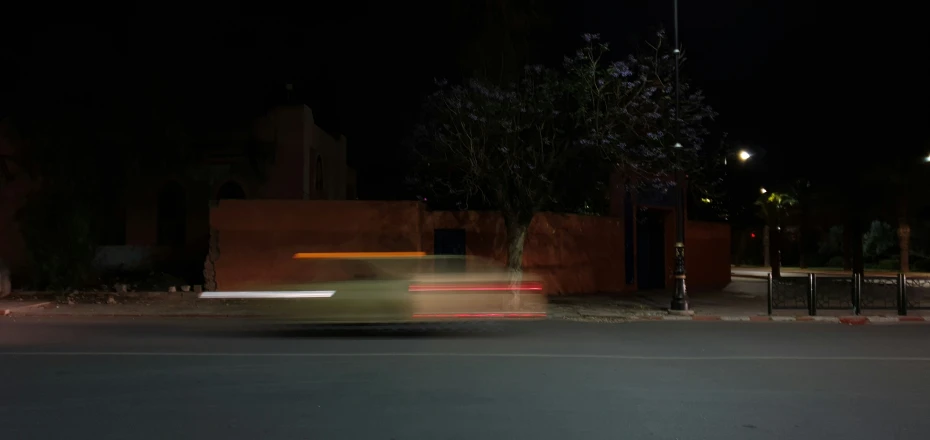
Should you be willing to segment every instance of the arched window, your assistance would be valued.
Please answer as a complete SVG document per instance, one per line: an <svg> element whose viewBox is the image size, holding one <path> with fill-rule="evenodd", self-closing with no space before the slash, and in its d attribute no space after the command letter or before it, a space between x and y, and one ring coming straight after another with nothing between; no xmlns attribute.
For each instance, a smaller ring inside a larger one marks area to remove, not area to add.
<svg viewBox="0 0 930 440"><path fill-rule="evenodd" d="M186 206L186 198L183 187L176 182L170 182L163 187L158 194L157 205L157 244L161 246L180 246L185 244L186 238L186 221L187 217Z"/></svg>
<svg viewBox="0 0 930 440"><path fill-rule="evenodd" d="M217 193L217 200L241 200L246 198L244 190L241 185L234 181L228 181L221 186Z"/></svg>
<svg viewBox="0 0 930 440"><path fill-rule="evenodd" d="M325 198L324 191L323 166L323 164L321 156L318 156L316 161L315 172L315 183L314 188L318 198Z"/></svg>

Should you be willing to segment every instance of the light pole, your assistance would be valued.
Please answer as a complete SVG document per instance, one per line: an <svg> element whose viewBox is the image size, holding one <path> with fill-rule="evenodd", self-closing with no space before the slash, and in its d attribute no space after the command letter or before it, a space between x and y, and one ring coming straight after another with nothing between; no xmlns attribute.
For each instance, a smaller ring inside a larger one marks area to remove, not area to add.
<svg viewBox="0 0 930 440"><path fill-rule="evenodd" d="M684 186L684 177L679 159L679 163L675 170L676 187L678 191L676 215L676 236L674 269L675 289L669 309L670 313L690 313L686 282L685 255L685 227L686 221L685 204L687 195ZM673 23L675 64L675 101L676 135L679 139L674 145L677 148L682 148L680 141L680 87L679 79L680 57L678 24L678 0L673 0L673 11L674 19Z"/></svg>

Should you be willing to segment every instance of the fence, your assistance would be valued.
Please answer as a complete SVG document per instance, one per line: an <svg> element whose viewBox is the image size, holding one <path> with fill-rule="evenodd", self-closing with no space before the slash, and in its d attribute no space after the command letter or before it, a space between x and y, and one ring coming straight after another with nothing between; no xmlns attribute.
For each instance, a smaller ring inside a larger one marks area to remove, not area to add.
<svg viewBox="0 0 930 440"><path fill-rule="evenodd" d="M906 317L908 310L930 310L930 277L910 277L902 273L895 275L874 275L864 274L840 275L818 274L811 273L802 275L792 274L774 278L770 272L767 277L767 311L770 316L774 310L807 310L809 315L816 316L818 310L850 310L858 316L864 310L896 310L898 314Z"/></svg>

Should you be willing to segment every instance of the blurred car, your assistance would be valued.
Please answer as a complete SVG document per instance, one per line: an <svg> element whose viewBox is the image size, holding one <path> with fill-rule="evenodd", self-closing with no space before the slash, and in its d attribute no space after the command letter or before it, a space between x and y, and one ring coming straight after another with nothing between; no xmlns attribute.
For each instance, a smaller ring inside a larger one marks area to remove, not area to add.
<svg viewBox="0 0 930 440"><path fill-rule="evenodd" d="M512 282L508 271L489 260L473 257L424 256L402 257L357 255L329 257L325 256L307 261L308 278L320 279L322 274L323 281L285 285L265 286L260 290L229 292L202 292L201 299L240 299L261 315L288 321L310 323L395 323L437 321L539 319L546 317L546 300L540 280L529 274L523 274L520 282Z"/></svg>

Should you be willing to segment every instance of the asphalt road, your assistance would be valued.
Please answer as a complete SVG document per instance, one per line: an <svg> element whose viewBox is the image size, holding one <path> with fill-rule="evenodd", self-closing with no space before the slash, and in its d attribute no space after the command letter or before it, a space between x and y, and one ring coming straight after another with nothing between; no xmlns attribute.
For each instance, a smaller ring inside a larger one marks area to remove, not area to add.
<svg viewBox="0 0 930 440"><path fill-rule="evenodd" d="M930 439L930 325L854 326L824 324L661 322L610 324L547 322L506 326L491 334L473 333L471 328L449 332L283 329L227 320L149 320L88 322L58 319L0 319L0 437L7 439L397 439L741 439Z"/></svg>

